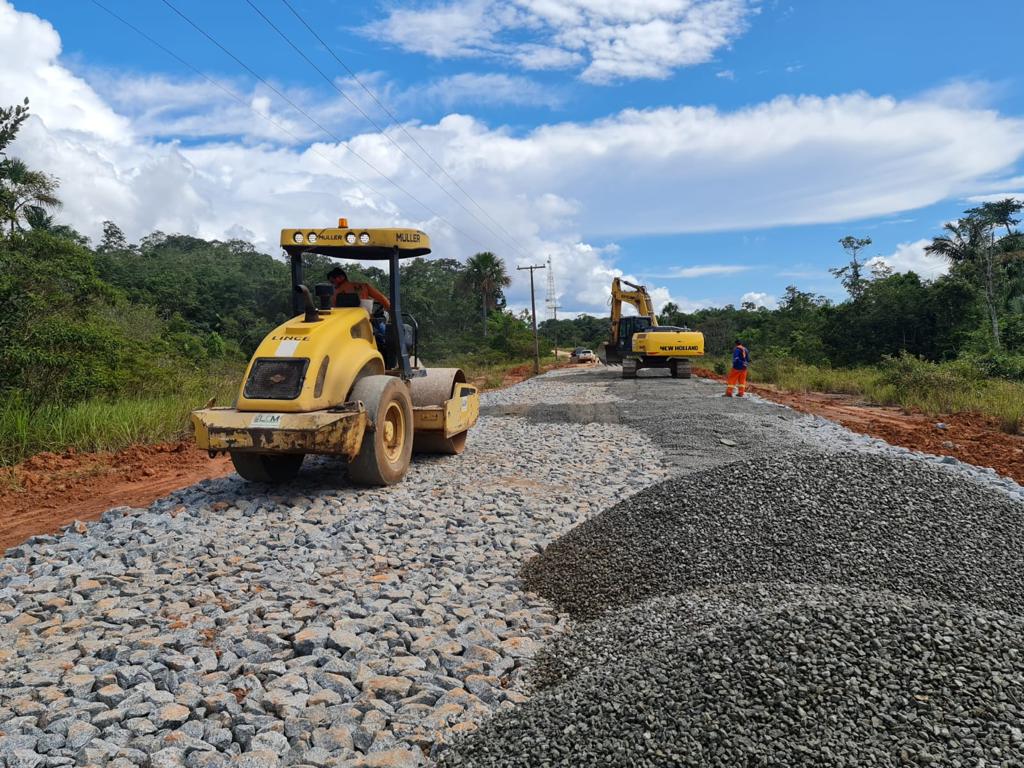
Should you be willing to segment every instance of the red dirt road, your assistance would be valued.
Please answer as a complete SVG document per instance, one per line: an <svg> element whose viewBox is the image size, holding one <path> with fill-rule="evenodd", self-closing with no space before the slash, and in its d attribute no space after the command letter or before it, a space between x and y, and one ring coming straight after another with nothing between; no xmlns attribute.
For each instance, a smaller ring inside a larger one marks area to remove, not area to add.
<svg viewBox="0 0 1024 768"><path fill-rule="evenodd" d="M938 455L947 455L977 466L990 467L1024 485L1024 437L1001 432L996 421L974 414L955 414L936 418L919 413L905 413L900 408L867 405L848 395L780 392L756 386L753 391L765 398L784 404L802 412L818 415L839 423L853 431L882 439L892 444ZM935 425L944 424L944 429Z"/></svg>
<svg viewBox="0 0 1024 768"><path fill-rule="evenodd" d="M41 453L4 472L0 491L0 552L34 535L55 532L71 522L93 520L109 508L116 506L144 506L174 490L233 471L229 458L221 457L212 460L188 443L135 447L115 453Z"/></svg>

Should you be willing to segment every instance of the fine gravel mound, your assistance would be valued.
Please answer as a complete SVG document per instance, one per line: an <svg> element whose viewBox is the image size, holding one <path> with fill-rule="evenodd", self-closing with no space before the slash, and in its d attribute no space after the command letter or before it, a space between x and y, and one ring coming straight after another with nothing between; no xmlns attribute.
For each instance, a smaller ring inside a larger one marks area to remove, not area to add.
<svg viewBox="0 0 1024 768"><path fill-rule="evenodd" d="M703 594L658 599L581 626L578 634L561 638L551 650L562 657L563 669L575 669L568 682L546 689L516 710L496 716L442 757L443 766L635 766L694 765L708 766L1019 765L1024 761L1024 654L1024 617L974 607L845 588L778 584L734 586Z"/></svg>
<svg viewBox="0 0 1024 768"><path fill-rule="evenodd" d="M630 605L657 595L671 595L712 585L777 581L850 586L978 605L1018 613L1024 603L1024 506L1001 493L919 461L860 453L791 454L740 462L654 485L573 529L524 566L523 575L529 587L578 620L595 617L610 608Z"/></svg>

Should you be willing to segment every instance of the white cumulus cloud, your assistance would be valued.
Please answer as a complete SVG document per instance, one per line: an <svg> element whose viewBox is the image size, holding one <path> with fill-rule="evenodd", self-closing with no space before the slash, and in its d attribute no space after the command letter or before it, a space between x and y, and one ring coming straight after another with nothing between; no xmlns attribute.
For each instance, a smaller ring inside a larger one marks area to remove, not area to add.
<svg viewBox="0 0 1024 768"><path fill-rule="evenodd" d="M914 242L900 243L892 254L874 257L867 262L869 268L882 263L898 273L914 272L924 279L934 279L948 272L949 265L944 259L925 253L925 247L931 243L931 239L922 239Z"/></svg>
<svg viewBox="0 0 1024 768"><path fill-rule="evenodd" d="M747 303L751 303L758 307L763 307L774 308L778 303L776 297L765 292L758 292L753 291L743 294L740 301L741 305Z"/></svg>
<svg viewBox="0 0 1024 768"><path fill-rule="evenodd" d="M620 252L611 244L624 236L740 229L829 222L893 214L950 198L994 189L991 180L1007 176L1024 153L1024 121L984 109L855 93L830 97L789 97L730 111L684 106L622 111L590 122L558 122L523 131L488 125L468 114L451 114L433 123L408 122L406 128L510 235L509 239L467 202L486 226L476 222L379 133L345 131L340 142L319 135L267 92L247 90L256 112L223 115L227 127L202 122L211 92L193 93L174 80L153 80L175 110L162 114L156 98L135 110L94 86L60 59L60 37L51 25L0 0L0 104L12 104L29 95L33 113L10 151L61 179L62 220L95 237L104 219L114 219L134 239L156 229L218 239L250 232L257 246L273 253L281 226L330 222L342 215L366 225L413 225L431 233L437 255L463 258L478 250L495 250L513 265L552 259L566 310L604 312L611 276L641 272L639 255ZM266 113L295 123L298 139L255 127ZM625 22L650 11L645 1L613 10L596 0L595 6ZM444 221L360 163L354 151L441 215ZM525 278L518 272L510 298L521 305L529 302ZM420 150L400 132L389 132L415 158ZM649 286L657 301L668 301L669 291L654 282ZM461 194L424 159L421 163L456 195ZM591 11L569 4L562 11L585 17ZM178 120L184 144L165 125Z"/></svg>
<svg viewBox="0 0 1024 768"><path fill-rule="evenodd" d="M564 0L454 0L424 7L393 9L385 19L367 26L366 33L389 41L411 51L439 58L468 57L490 57L513 61L528 69L582 67L581 78L598 83L637 78L664 78L677 68L706 63L744 32L757 6L756 0Z"/></svg>

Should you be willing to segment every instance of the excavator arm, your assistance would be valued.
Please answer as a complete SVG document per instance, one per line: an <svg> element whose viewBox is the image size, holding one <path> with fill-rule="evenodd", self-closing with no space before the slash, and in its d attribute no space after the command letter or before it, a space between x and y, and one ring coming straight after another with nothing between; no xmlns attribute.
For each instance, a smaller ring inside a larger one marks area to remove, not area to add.
<svg viewBox="0 0 1024 768"><path fill-rule="evenodd" d="M653 327L658 325L657 318L651 298L645 286L635 284L625 280L615 277L612 282L611 291L611 328L610 338L612 344L618 344L619 338L620 320L622 316L622 306L624 302L630 304L636 308L639 315L650 318ZM633 290L626 290L622 289L623 284Z"/></svg>
<svg viewBox="0 0 1024 768"><path fill-rule="evenodd" d="M598 345L597 354L603 363L621 363L624 350L619 348L629 339L623 338L623 325L629 326L627 334L635 333L637 320L631 318L624 322L622 312L623 304L627 303L635 307L640 318L644 318L650 325L643 325L644 329L658 325L653 303L646 287L615 277L612 282L611 291L611 316L609 341Z"/></svg>

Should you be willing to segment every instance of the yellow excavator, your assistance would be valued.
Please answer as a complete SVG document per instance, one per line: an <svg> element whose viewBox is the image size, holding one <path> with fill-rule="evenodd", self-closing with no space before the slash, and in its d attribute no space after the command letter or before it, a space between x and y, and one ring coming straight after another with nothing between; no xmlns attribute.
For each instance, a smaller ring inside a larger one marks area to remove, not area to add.
<svg viewBox="0 0 1024 768"><path fill-rule="evenodd" d="M248 366L234 407L206 407L192 412L197 445L211 455L228 452L238 473L248 481L278 483L295 478L307 454L340 455L348 460L348 479L359 484L392 485L404 478L413 453L459 454L464 450L468 431L479 418L479 393L458 368L421 368L418 357L418 329L415 319L401 311L399 260L431 253L429 236L419 230L350 228L344 218L336 228L282 229L280 244L290 259L294 317L271 331L259 345ZM389 267L390 316L356 293L338 293L330 283L315 285L316 303L304 282L303 254L309 252L346 259L385 261Z"/></svg>
<svg viewBox="0 0 1024 768"><path fill-rule="evenodd" d="M673 378L690 378L692 374L692 360L704 355L704 336L700 332L673 326L659 326L653 303L646 287L615 277L611 287L611 321L609 341L598 346L598 356L604 364L622 364L622 378L635 379L640 368L667 368ZM623 302L636 307L638 316L622 316ZM631 290L623 289L623 284Z"/></svg>

